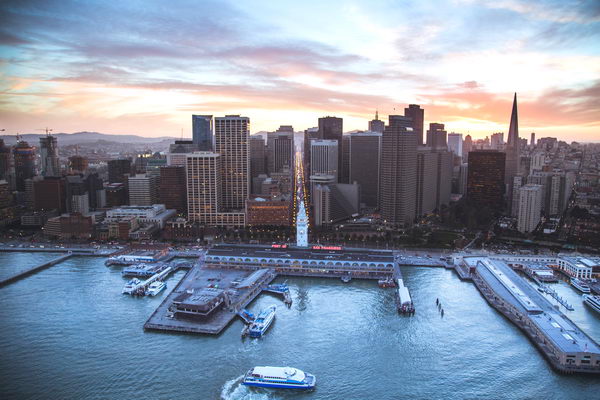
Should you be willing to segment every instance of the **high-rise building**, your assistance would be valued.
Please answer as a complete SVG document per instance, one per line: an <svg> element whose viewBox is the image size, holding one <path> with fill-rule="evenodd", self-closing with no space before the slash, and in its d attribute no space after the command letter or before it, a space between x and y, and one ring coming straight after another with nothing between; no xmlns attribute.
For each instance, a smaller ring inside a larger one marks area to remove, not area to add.
<svg viewBox="0 0 600 400"><path fill-rule="evenodd" d="M85 157L77 155L75 155L68 158L68 171L71 173L84 173L87 171L88 167L88 161Z"/></svg>
<svg viewBox="0 0 600 400"><path fill-rule="evenodd" d="M248 226L291 226L291 202L289 198L284 198L257 197L246 200L246 221Z"/></svg>
<svg viewBox="0 0 600 400"><path fill-rule="evenodd" d="M329 117L325 117L319 118L318 123L319 128L318 135L319 139L329 140L333 140L337 141L338 145L338 155L337 160L338 164L336 176L337 176L339 180L339 173L342 171L343 155L342 139L343 135L343 119L341 118L327 116Z"/></svg>
<svg viewBox="0 0 600 400"><path fill-rule="evenodd" d="M250 190L250 179L249 132L250 122L249 118L236 115L226 115L228 116L215 118L215 152L221 155L222 205L222 211L243 210L245 206L245 201L249 194Z"/></svg>
<svg viewBox="0 0 600 400"><path fill-rule="evenodd" d="M437 157L437 168L436 172L437 176L436 195L436 208L440 211L443 205L449 205L451 193L452 185L453 158L452 153L444 150L433 151Z"/></svg>
<svg viewBox="0 0 600 400"><path fill-rule="evenodd" d="M531 133L530 142L530 146L533 147L535 146L535 132L533 132Z"/></svg>
<svg viewBox="0 0 600 400"><path fill-rule="evenodd" d="M0 138L0 180L6 180L8 184L8 178L10 170L10 147L5 145L4 140Z"/></svg>
<svg viewBox="0 0 600 400"><path fill-rule="evenodd" d="M462 134L458 133L450 133L447 135L448 149L449 151L453 152L455 156L462 157L463 153L463 143Z"/></svg>
<svg viewBox="0 0 600 400"><path fill-rule="evenodd" d="M460 166L459 172L458 187L458 193L464 196L467 194L467 190L468 170L468 164L463 162Z"/></svg>
<svg viewBox="0 0 600 400"><path fill-rule="evenodd" d="M56 210L60 213L64 213L66 210L66 187L64 178L56 177L46 177L41 180L36 180L33 182L34 188L34 209L38 211L45 211Z"/></svg>
<svg viewBox="0 0 600 400"><path fill-rule="evenodd" d="M341 169L338 174L338 183L349 183L350 163L350 139L349 135L343 135L342 140L342 164Z"/></svg>
<svg viewBox="0 0 600 400"><path fill-rule="evenodd" d="M502 150L504 146L504 133L502 132L496 132L498 133L493 133L490 138L490 148L494 150Z"/></svg>
<svg viewBox="0 0 600 400"><path fill-rule="evenodd" d="M113 183L109 184L105 187L106 203L106 207L116 207L128 204L128 196L127 189L124 183Z"/></svg>
<svg viewBox="0 0 600 400"><path fill-rule="evenodd" d="M159 177L145 174L138 174L128 178L129 204L132 206L151 206L158 203L158 189Z"/></svg>
<svg viewBox="0 0 600 400"><path fill-rule="evenodd" d="M404 115L410 118L412 122L411 125L417 137L417 145L424 145L424 140L423 136L424 132L424 111L419 105L411 104L408 107L404 109Z"/></svg>
<svg viewBox="0 0 600 400"><path fill-rule="evenodd" d="M360 203L365 207L374 209L378 208L379 202L381 171L381 153L382 133L376 132L362 132L349 135L349 183L357 182L360 186Z"/></svg>
<svg viewBox="0 0 600 400"><path fill-rule="evenodd" d="M533 232L541 220L542 200L542 185L528 184L519 188L519 199L518 226L519 231L524 233Z"/></svg>
<svg viewBox="0 0 600 400"><path fill-rule="evenodd" d="M525 184L525 178L520 174L513 177L512 190L512 195L511 202L512 200L511 211L511 216L518 217L519 213L520 197L519 189Z"/></svg>
<svg viewBox="0 0 600 400"><path fill-rule="evenodd" d="M319 128L313 127L314 128L309 128L304 131L303 150L303 165L305 170L304 173L309 176L310 166L310 157L311 159L310 150L310 143L312 139L319 139Z"/></svg>
<svg viewBox="0 0 600 400"><path fill-rule="evenodd" d="M520 145L518 127L517 96L515 92L513 103L509 129L508 138L505 150L506 156L505 177L504 181L508 188L507 198L509 199L509 207L513 208L510 199L512 199L512 187L513 177L519 174L520 160L519 161L520 149Z"/></svg>
<svg viewBox="0 0 600 400"><path fill-rule="evenodd" d="M427 146L433 149L442 149L447 150L448 147L447 142L447 133L445 130L444 124L436 123L430 123L429 128L427 132Z"/></svg>
<svg viewBox="0 0 600 400"><path fill-rule="evenodd" d="M90 209L88 188L82 176L78 175L68 175L66 178L66 206L67 212L78 213L84 215L88 215Z"/></svg>
<svg viewBox="0 0 600 400"><path fill-rule="evenodd" d="M269 133L267 137L267 151L268 173L281 172L285 169L291 170L294 162L294 142L293 131L285 130L286 126L281 126L278 131Z"/></svg>
<svg viewBox="0 0 600 400"><path fill-rule="evenodd" d="M389 123L386 127L382 136L382 157L380 206L382 218L388 223L396 225L411 226L414 220L415 214L417 155L417 136L412 127L404 127L402 122L409 118L397 118L400 116L389 116Z"/></svg>
<svg viewBox="0 0 600 400"><path fill-rule="evenodd" d="M338 158L339 154L338 149L339 145L337 140L310 140L310 152L311 156L310 165L310 175L315 175L319 174L332 175L337 179L338 175Z"/></svg>
<svg viewBox="0 0 600 400"><path fill-rule="evenodd" d="M212 115L192 115L192 133L193 143L197 146L200 151L213 151L213 128Z"/></svg>
<svg viewBox="0 0 600 400"><path fill-rule="evenodd" d="M40 150L41 172L41 176L60 176L60 165L59 161L58 152L57 138L48 134L45 136L40 138Z"/></svg>
<svg viewBox="0 0 600 400"><path fill-rule="evenodd" d="M376 111L375 118L368 123L368 129L370 132L374 132L383 133L385 126L385 122L381 120L379 120L378 115L378 111Z"/></svg>
<svg viewBox="0 0 600 400"><path fill-rule="evenodd" d="M471 151L468 156L467 198L474 204L481 206L488 206L494 208L501 208L503 203L504 189L504 173L506 153L490 150L480 150L478 151Z"/></svg>
<svg viewBox="0 0 600 400"><path fill-rule="evenodd" d="M16 146L13 147L13 153L15 173L15 178L16 190L20 192L25 191L25 180L32 178L35 174L35 149L32 147L25 141L19 141Z"/></svg>
<svg viewBox="0 0 600 400"><path fill-rule="evenodd" d="M463 145L463 159L464 161L468 161L468 155L473 149L473 145L472 138L469 134L464 138Z"/></svg>
<svg viewBox="0 0 600 400"><path fill-rule="evenodd" d="M322 176L322 183L314 184L313 188L313 219L316 226L328 224L346 219L359 212L359 188L358 184L343 184L332 182L326 183L325 180L330 176ZM311 176L311 181L314 182Z"/></svg>
<svg viewBox="0 0 600 400"><path fill-rule="evenodd" d="M438 164L438 155L432 151L427 147L419 147L417 154L417 175L416 198L416 206L415 211L417 216L424 215L433 211L436 207L436 198L438 182L437 180Z"/></svg>
<svg viewBox="0 0 600 400"><path fill-rule="evenodd" d="M164 204L167 209L172 209L176 210L177 214L187 214L187 191L185 166L164 166L160 168L159 193L159 198L160 204Z"/></svg>
<svg viewBox="0 0 600 400"><path fill-rule="evenodd" d="M127 177L125 176L131 174L131 159L118 159L116 160L108 160L108 171L109 183L126 183Z"/></svg>
<svg viewBox="0 0 600 400"><path fill-rule="evenodd" d="M259 175L266 174L266 163L265 142L262 136L254 135L249 138L250 167L250 178L253 182ZM255 192L252 188L252 193L258 194L258 192Z"/></svg>
<svg viewBox="0 0 600 400"><path fill-rule="evenodd" d="M559 216L564 212L568 205L569 199L571 195L576 178L574 172L560 171L551 171L547 172L541 171L536 171L527 177L528 184L535 184L542 185L543 189L543 193L542 208L547 216Z"/></svg>
<svg viewBox="0 0 600 400"><path fill-rule="evenodd" d="M99 177L98 173L89 173L84 180L86 184L89 198L89 206L91 210L94 210L106 207L107 200L106 197L106 193L102 179Z"/></svg>
<svg viewBox="0 0 600 400"><path fill-rule="evenodd" d="M155 154L152 158L147 159L146 168L146 175L151 176L160 177L160 170L162 167L167 165L167 161L166 157L157 155Z"/></svg>

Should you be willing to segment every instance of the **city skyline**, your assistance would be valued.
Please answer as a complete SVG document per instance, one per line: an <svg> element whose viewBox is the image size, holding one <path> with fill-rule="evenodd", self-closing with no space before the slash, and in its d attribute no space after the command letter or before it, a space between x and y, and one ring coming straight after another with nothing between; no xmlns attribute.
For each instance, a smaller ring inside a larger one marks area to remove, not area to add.
<svg viewBox="0 0 600 400"><path fill-rule="evenodd" d="M535 132L537 137L553 136L565 141L600 141L600 106L597 101L600 87L600 47L596 44L600 31L600 7L592 2L548 2L500 1L492 4L460 0L432 4L410 3L394 7L387 2L319 4L259 3L251 6L225 2L179 3L166 7L157 3L119 5L63 2L2 2L4 20L0 43L1 102L0 117L5 134L28 133L49 125L57 132L97 131L106 133L151 136L191 136L190 114L244 114L253 120L252 132L273 131L282 123L293 125L298 131L316 126L319 116L334 115L344 119L344 131L365 130L377 109L380 115L401 114L406 105L415 103L425 109L425 126L432 122L444 123L447 131L482 138L498 131L507 133L513 92L519 92L520 129L524 138Z"/></svg>

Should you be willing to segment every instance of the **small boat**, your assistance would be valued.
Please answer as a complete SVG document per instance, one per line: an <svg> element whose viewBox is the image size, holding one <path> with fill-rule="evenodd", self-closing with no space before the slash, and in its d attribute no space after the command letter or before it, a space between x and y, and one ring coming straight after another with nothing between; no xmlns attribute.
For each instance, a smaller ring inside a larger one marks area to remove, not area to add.
<svg viewBox="0 0 600 400"><path fill-rule="evenodd" d="M150 284L146 292L146 294L151 296L155 296L160 293L160 292L166 288L166 283L162 281L155 281Z"/></svg>
<svg viewBox="0 0 600 400"><path fill-rule="evenodd" d="M139 279L135 278L133 278L126 284L122 291L123 294L132 294L135 287L141 282Z"/></svg>
<svg viewBox="0 0 600 400"><path fill-rule="evenodd" d="M590 289L589 285L585 282L579 279L575 278L571 278L571 285L581 292L584 293L590 293Z"/></svg>
<svg viewBox="0 0 600 400"><path fill-rule="evenodd" d="M341 277L342 282L347 283L351 281L351 276L349 275L345 275Z"/></svg>
<svg viewBox="0 0 600 400"><path fill-rule="evenodd" d="M276 388L295 389L306 390L313 389L316 384L316 378L313 374L306 373L296 368L286 367L256 366L247 372L244 377L242 382L244 385L251 386L269 388Z"/></svg>
<svg viewBox="0 0 600 400"><path fill-rule="evenodd" d="M585 304L586 304L591 308L598 313L600 313L600 296L596 295L593 295L585 294L582 296Z"/></svg>
<svg viewBox="0 0 600 400"><path fill-rule="evenodd" d="M378 286L382 288L391 288L396 287L396 284L394 280L395 279L389 278L385 279L382 279L378 280Z"/></svg>
<svg viewBox="0 0 600 400"><path fill-rule="evenodd" d="M248 330L248 335L255 338L260 337L264 334L272 323L275 317L276 310L276 306L272 305L266 309L261 311L257 318L253 321Z"/></svg>

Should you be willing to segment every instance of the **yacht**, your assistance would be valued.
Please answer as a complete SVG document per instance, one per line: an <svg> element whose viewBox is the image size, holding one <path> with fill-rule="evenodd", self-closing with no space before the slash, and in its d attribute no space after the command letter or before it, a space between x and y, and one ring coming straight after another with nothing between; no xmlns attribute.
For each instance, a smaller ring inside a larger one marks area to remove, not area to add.
<svg viewBox="0 0 600 400"><path fill-rule="evenodd" d="M276 306L272 305L266 309L261 311L257 318L253 321L248 330L249 337L261 337L267 330L272 323L275 317L276 310Z"/></svg>
<svg viewBox="0 0 600 400"><path fill-rule="evenodd" d="M139 279L135 278L133 278L126 284L122 291L123 294L131 294L133 293L133 289L141 282Z"/></svg>
<svg viewBox="0 0 600 400"><path fill-rule="evenodd" d="M166 288L166 283L162 281L155 281L150 284L146 292L146 294L151 296L155 296L160 293L160 292Z"/></svg>
<svg viewBox="0 0 600 400"><path fill-rule="evenodd" d="M599 313L600 313L600 296L596 295L583 294L583 301L595 311Z"/></svg>
<svg viewBox="0 0 600 400"><path fill-rule="evenodd" d="M583 293L590 293L590 288L587 283L579 279L575 278L571 278L571 285Z"/></svg>
<svg viewBox="0 0 600 400"><path fill-rule="evenodd" d="M244 385L251 386L271 388L283 388L307 390L315 388L316 382L316 377L312 375L295 368L287 367L256 366L247 372L242 382Z"/></svg>

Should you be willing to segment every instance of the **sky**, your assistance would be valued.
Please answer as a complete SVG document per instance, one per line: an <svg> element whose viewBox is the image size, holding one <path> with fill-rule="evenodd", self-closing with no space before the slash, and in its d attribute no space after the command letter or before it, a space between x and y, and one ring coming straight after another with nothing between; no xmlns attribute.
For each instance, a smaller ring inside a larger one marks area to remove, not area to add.
<svg viewBox="0 0 600 400"><path fill-rule="evenodd" d="M94 131L115 134L191 137L191 114L240 114L251 118L251 132L275 130L279 125L293 125L297 131L316 126L318 117L333 115L344 118L344 130L364 130L377 109L381 118L402 113L407 104L420 104L425 110L425 122L445 122L447 130L482 138L494 132L507 132L514 92L518 93L521 138L535 131L537 137L552 136L569 141L600 141L600 1L457 0L267 1L142 0L114 1L1 0L0 5L0 128L9 134L30 133L48 126L56 132Z"/></svg>

